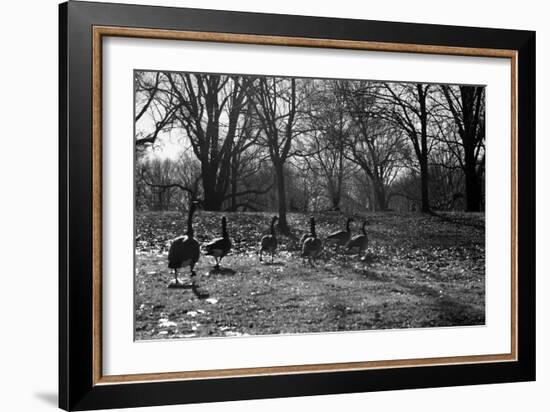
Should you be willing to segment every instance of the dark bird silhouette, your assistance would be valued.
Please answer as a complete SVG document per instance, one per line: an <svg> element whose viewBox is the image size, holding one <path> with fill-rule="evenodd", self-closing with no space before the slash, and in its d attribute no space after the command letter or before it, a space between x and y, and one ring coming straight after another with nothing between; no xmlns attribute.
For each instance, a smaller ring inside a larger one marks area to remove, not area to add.
<svg viewBox="0 0 550 412"><path fill-rule="evenodd" d="M350 241L351 237L351 233L350 224L353 220L352 218L348 218L346 223L345 230L338 231L331 234L327 236L327 242L334 243L339 246L344 246Z"/></svg>
<svg viewBox="0 0 550 412"><path fill-rule="evenodd" d="M213 240L205 245L206 255L214 256L216 263L215 268L218 269L220 264L223 257L227 255L231 249L231 242L227 230L227 223L225 215L222 219L222 237Z"/></svg>
<svg viewBox="0 0 550 412"><path fill-rule="evenodd" d="M362 234L354 236L349 242L347 246L348 250L357 249L358 249L359 253L363 252L367 249L368 243L368 237L365 228L367 223L366 219L365 221L363 221L362 229Z"/></svg>
<svg viewBox="0 0 550 412"><path fill-rule="evenodd" d="M312 216L310 219L310 236L305 239L302 246L302 253L301 255L303 259L307 259L312 267L313 265L312 260L316 259L321 253L323 248L321 239L317 238L315 227L315 220Z"/></svg>
<svg viewBox="0 0 550 412"><path fill-rule="evenodd" d="M179 285L178 274L178 269L189 266L191 279L195 277L194 267L198 261L200 256L200 247L198 242L194 237L194 233L192 225L192 219L198 203L197 201L192 201L189 208L188 215L186 235L180 237L174 240L171 244L168 255L168 267L174 270L174 286Z"/></svg>
<svg viewBox="0 0 550 412"><path fill-rule="evenodd" d="M276 236L274 224L278 221L278 216L273 216L271 223L270 229L271 233L270 235L266 235L261 238L261 242L259 256L259 260L262 261L263 253L267 252L271 254L271 260L273 263L273 257L278 245L278 241Z"/></svg>

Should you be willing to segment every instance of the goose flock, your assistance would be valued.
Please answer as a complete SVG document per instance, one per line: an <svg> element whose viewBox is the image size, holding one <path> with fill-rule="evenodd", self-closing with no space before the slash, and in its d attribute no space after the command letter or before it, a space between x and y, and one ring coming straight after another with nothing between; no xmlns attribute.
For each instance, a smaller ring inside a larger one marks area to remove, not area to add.
<svg viewBox="0 0 550 412"><path fill-rule="evenodd" d="M168 256L168 267L174 271L173 286L182 285L178 277L178 270L189 266L191 279L193 283L196 275L194 268L200 257L200 243L195 239L192 222L193 216L199 203L198 201L192 201L188 210L187 225L187 231L184 235L173 240L170 246ZM335 245L340 252L344 247L349 251L365 252L368 246L368 238L366 230L367 221L363 221L361 234L352 237L351 228L352 218L347 218L344 228L326 236L325 243L329 245ZM323 242L317 235L315 225L315 217L310 217L310 230L301 237L299 244L303 263L307 262L314 268L314 261L321 256L323 249ZM221 261L231 250L232 246L227 229L227 220L224 215L221 220L221 237L216 238L204 245L205 255L213 256L215 260L215 269L219 269ZM260 262L263 262L264 253L270 254L272 263L278 246L278 240L275 225L278 220L278 216L273 216L270 225L270 233L261 237L258 254Z"/></svg>

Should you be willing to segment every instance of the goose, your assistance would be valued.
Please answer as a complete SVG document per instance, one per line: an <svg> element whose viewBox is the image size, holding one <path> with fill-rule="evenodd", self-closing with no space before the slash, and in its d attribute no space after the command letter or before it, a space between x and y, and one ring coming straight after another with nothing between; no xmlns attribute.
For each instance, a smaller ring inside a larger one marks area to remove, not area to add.
<svg viewBox="0 0 550 412"><path fill-rule="evenodd" d="M311 260L317 258L321 254L322 250L322 243L320 239L316 237L315 224L315 220L312 216L310 219L310 232L309 236L304 241L302 247L302 258L305 259L307 258L311 266L314 266Z"/></svg>
<svg viewBox="0 0 550 412"><path fill-rule="evenodd" d="M174 286L178 286L180 283L178 279L178 269L189 266L191 271L191 279L193 279L196 275L194 268L200 256L200 247L198 242L194 237L194 233L192 225L192 219L198 203L197 201L192 201L189 208L188 214L186 235L179 237L172 242L169 249L168 258L168 267L174 270Z"/></svg>
<svg viewBox="0 0 550 412"><path fill-rule="evenodd" d="M345 230L338 231L331 234L327 236L327 242L334 243L339 246L344 246L350 241L351 237L351 233L350 224L353 220L352 217L348 218L346 223Z"/></svg>
<svg viewBox="0 0 550 412"><path fill-rule="evenodd" d="M365 221L363 221L362 229L362 234L354 236L349 242L347 246L349 251L350 250L358 248L359 253L363 252L367 249L368 243L368 239L367 234L365 228L367 223L366 219Z"/></svg>
<svg viewBox="0 0 550 412"><path fill-rule="evenodd" d="M304 243L307 238L311 237L311 231L302 235L302 236L299 243L301 249ZM311 224L311 219L310 222Z"/></svg>
<svg viewBox="0 0 550 412"><path fill-rule="evenodd" d="M204 254L214 256L216 263L215 268L218 269L220 264L223 257L227 255L231 249L231 242L228 235L227 230L227 221L225 216L223 216L221 221L222 225L222 237L213 240L205 245L206 253Z"/></svg>
<svg viewBox="0 0 550 412"><path fill-rule="evenodd" d="M274 224L278 221L278 216L273 216L271 223L270 229L271 233L270 235L266 235L261 238L261 243L259 255L259 260L262 261L263 252L267 252L271 253L271 261L273 261L274 254L278 244L278 241L276 236Z"/></svg>

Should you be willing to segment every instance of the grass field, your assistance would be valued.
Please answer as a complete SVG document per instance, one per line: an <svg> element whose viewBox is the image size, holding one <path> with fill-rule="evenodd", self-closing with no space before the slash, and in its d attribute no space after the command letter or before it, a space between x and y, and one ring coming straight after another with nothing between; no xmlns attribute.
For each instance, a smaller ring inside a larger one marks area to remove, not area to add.
<svg viewBox="0 0 550 412"><path fill-rule="evenodd" d="M226 213L233 250L224 260L220 271L213 270L214 258L202 255L196 269L200 288L205 294L199 298L189 289L171 289L166 287L174 275L167 269L167 256L170 240L185 233L185 217L179 212L149 212L137 214L136 261L135 287L136 291L136 339L157 339L191 337L228 336L402 328L478 325L485 323L485 237L484 214L447 213L438 215L406 214L390 212L367 214L370 245L365 256L338 253L333 249L327 249L314 268L302 264L296 239L279 236L280 246L274 262L259 263L257 252L260 237L267 232L271 213ZM220 235L220 213L199 211L194 218L195 237L202 243ZM322 238L328 233L341 228L345 219L340 213L316 214L318 236ZM298 238L308 230L309 215L289 214L289 223ZM356 235L361 225L358 217L353 227ZM188 270L184 269L180 275L183 280L188 280Z"/></svg>

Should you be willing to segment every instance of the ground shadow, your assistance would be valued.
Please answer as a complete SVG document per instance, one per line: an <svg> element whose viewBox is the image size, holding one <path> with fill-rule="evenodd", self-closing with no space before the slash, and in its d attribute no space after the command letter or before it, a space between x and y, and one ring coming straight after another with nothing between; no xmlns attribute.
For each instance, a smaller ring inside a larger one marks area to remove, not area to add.
<svg viewBox="0 0 550 412"><path fill-rule="evenodd" d="M223 268L217 268L215 267L208 271L208 275L217 275L217 274L221 275L232 276L236 274L237 272L234 270L230 268L226 268L222 267Z"/></svg>
<svg viewBox="0 0 550 412"><path fill-rule="evenodd" d="M277 261L269 262L271 261L262 261L261 264L265 266L285 266L285 263Z"/></svg>
<svg viewBox="0 0 550 412"><path fill-rule="evenodd" d="M359 272L360 276L367 280L379 282L390 282L392 279L388 276L382 273L377 272L370 270L361 269Z"/></svg>
<svg viewBox="0 0 550 412"><path fill-rule="evenodd" d="M191 289L193 293L199 300L203 300L209 298L210 296L209 292L204 288L198 285L194 284L193 284L191 288Z"/></svg>
<svg viewBox="0 0 550 412"><path fill-rule="evenodd" d="M367 251L360 259L360 261L366 264L379 263L384 261L384 259L376 253L371 251Z"/></svg>
<svg viewBox="0 0 550 412"><path fill-rule="evenodd" d="M193 287L192 283L188 282L184 282L178 279L178 280L176 283L175 280L173 280L169 283L167 287L170 289L190 289Z"/></svg>

